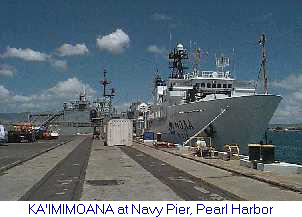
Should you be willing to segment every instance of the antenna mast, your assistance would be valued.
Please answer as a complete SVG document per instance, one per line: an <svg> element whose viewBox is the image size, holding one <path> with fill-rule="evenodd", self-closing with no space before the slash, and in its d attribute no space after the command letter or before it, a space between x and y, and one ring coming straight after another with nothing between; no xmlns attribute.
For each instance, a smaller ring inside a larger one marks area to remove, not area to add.
<svg viewBox="0 0 302 217"><path fill-rule="evenodd" d="M196 49L193 55L194 55L193 70L194 72L198 72L199 70L199 68L201 60L201 50L200 48L196 48Z"/></svg>
<svg viewBox="0 0 302 217"><path fill-rule="evenodd" d="M268 95L268 77L267 73L266 66L267 59L265 46L266 40L266 36L263 34L262 33L260 40L258 42L261 46L261 58L260 73L262 72L264 84L264 94Z"/></svg>
<svg viewBox="0 0 302 217"><path fill-rule="evenodd" d="M232 57L232 61L231 59L232 63L232 69L231 74L232 72L233 77L235 77L235 48L233 48L232 52L233 50Z"/></svg>
<svg viewBox="0 0 302 217"><path fill-rule="evenodd" d="M109 95L107 92L107 86L112 82L108 80L107 80L106 76L107 72L105 68L103 74L105 79L101 80L101 85L103 85L103 91L104 103L104 107L106 113L107 111L110 115L112 111L112 99L115 95L115 91L113 87L111 90L111 92Z"/></svg>
<svg viewBox="0 0 302 217"><path fill-rule="evenodd" d="M183 79L184 75L184 70L188 68L183 64L182 60L187 60L188 58L188 53L186 49L185 50L182 44L178 44L176 49L169 53L169 58L171 61L169 67L172 71L171 76L171 78L178 79Z"/></svg>
<svg viewBox="0 0 302 217"><path fill-rule="evenodd" d="M223 72L224 72L224 68L230 65L230 59L228 57L224 57L224 56L222 53L221 55L218 59L216 56L216 66L218 70L218 71Z"/></svg>

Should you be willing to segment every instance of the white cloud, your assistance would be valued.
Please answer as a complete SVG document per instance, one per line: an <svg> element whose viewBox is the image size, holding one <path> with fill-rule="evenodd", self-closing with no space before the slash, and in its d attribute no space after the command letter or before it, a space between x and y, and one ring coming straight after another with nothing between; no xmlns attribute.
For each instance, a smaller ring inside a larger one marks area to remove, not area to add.
<svg viewBox="0 0 302 217"><path fill-rule="evenodd" d="M150 45L147 49L148 52L161 55L166 55L168 51L166 50L168 49L162 48L157 47L159 46L154 45Z"/></svg>
<svg viewBox="0 0 302 217"><path fill-rule="evenodd" d="M85 44L84 43L82 44L71 45L71 44L64 43L62 46L57 49L58 55L61 56L65 56L80 55L84 55L88 53L89 51Z"/></svg>
<svg viewBox="0 0 302 217"><path fill-rule="evenodd" d="M0 75L7 76L11 76L11 77L16 73L16 69L12 66L4 64L0 65Z"/></svg>
<svg viewBox="0 0 302 217"><path fill-rule="evenodd" d="M49 62L54 68L60 71L66 71L68 67L67 62L66 60L60 60L54 59L50 59Z"/></svg>
<svg viewBox="0 0 302 217"><path fill-rule="evenodd" d="M5 86L0 85L0 96L1 102L4 98L5 100L9 95L10 94L9 90L4 87Z"/></svg>
<svg viewBox="0 0 302 217"><path fill-rule="evenodd" d="M272 123L301 123L302 121L302 99L301 101L302 92L299 93L300 97L298 99L292 94L287 95L283 95L283 99L280 104L274 115L273 120L272 118Z"/></svg>
<svg viewBox="0 0 302 217"><path fill-rule="evenodd" d="M129 108L131 103L129 102L123 102L125 103L120 103L115 106L116 110L119 112L126 112Z"/></svg>
<svg viewBox="0 0 302 217"><path fill-rule="evenodd" d="M155 13L151 15L151 19L158 21L162 21L171 20L172 18L171 17L164 14L159 13Z"/></svg>
<svg viewBox="0 0 302 217"><path fill-rule="evenodd" d="M17 102L21 102L19 103L25 102L29 102L33 100L34 98L34 96L27 96L19 95L15 95L13 96L12 97L12 101Z"/></svg>
<svg viewBox="0 0 302 217"><path fill-rule="evenodd" d="M277 81L273 81L272 84L273 87L284 88L282 89L288 90L295 91L293 90L301 89L302 85L302 74L299 75L291 74L286 79Z"/></svg>
<svg viewBox="0 0 302 217"><path fill-rule="evenodd" d="M146 49L147 51L147 52L157 55L161 56L162 58L167 59L168 57L168 51L167 49L163 47L159 47L155 45L151 45Z"/></svg>
<svg viewBox="0 0 302 217"><path fill-rule="evenodd" d="M54 86L44 90L40 90L39 93L28 95L24 95L16 94L10 91L4 87L0 85L0 112L21 112L30 110L31 111L45 111L62 109L63 102L77 99L79 94L83 89L84 85L85 85L87 96L91 97L95 96L96 92L90 85L86 84L78 79L74 77L75 78L70 78L64 81L60 81Z"/></svg>
<svg viewBox="0 0 302 217"><path fill-rule="evenodd" d="M13 48L7 47L6 51L2 54L0 56L3 58L18 58L27 61L42 62L46 62L48 63L57 70L62 71L66 71L68 67L67 62L66 60L60 60L56 59L51 55L37 51L35 51L29 48L24 49L20 48ZM4 75L11 76L17 71L13 67L5 65L0 65L0 75ZM71 51L72 50L67 51L67 49L72 47L64 46L61 47L62 55L65 51L64 55L71 55L72 52L74 56L76 52L80 52L75 50L78 48L82 49L82 45L80 44L75 45L77 46L73 46L74 49Z"/></svg>
<svg viewBox="0 0 302 217"><path fill-rule="evenodd" d="M97 39L97 47L101 50L105 50L110 52L114 54L118 54L123 52L125 49L129 47L130 43L130 39L128 35L122 30L121 29L117 29L116 31L110 34L103 36L99 36Z"/></svg>
<svg viewBox="0 0 302 217"><path fill-rule="evenodd" d="M20 48L13 48L7 47L6 51L1 55L4 58L17 58L22 59L26 61L46 61L49 57L50 56L46 54L38 51L35 51L29 48L24 49Z"/></svg>
<svg viewBox="0 0 302 217"><path fill-rule="evenodd" d="M63 97L73 96L79 94L83 89L85 85L86 92L90 95L95 93L95 89L94 91L88 84L85 84L79 80L75 77L71 78L70 78L67 80L58 82L55 86L49 89L49 91L50 91L58 96Z"/></svg>
<svg viewBox="0 0 302 217"><path fill-rule="evenodd" d="M302 121L302 75L296 75L292 74L283 80L273 81L271 87L276 90L277 90L278 93L282 93L283 99L280 104L273 118L272 122L277 123L301 123Z"/></svg>

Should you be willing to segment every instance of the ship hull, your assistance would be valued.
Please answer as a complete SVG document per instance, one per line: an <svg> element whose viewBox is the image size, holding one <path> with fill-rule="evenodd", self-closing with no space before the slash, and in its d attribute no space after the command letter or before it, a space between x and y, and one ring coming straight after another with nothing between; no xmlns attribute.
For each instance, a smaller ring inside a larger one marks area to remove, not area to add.
<svg viewBox="0 0 302 217"><path fill-rule="evenodd" d="M181 105L167 106L164 117L158 119L154 119L151 124L151 129L155 132L162 133L162 140L178 144L182 144L189 138L197 133L217 117L217 119L206 129L206 134L212 138L212 143L215 148L222 151L225 144L239 144L241 154L248 154L248 144L260 142L277 107L281 100L281 96L271 95L251 95L249 96L231 97L229 98L195 102ZM223 112L224 108L227 111Z"/></svg>

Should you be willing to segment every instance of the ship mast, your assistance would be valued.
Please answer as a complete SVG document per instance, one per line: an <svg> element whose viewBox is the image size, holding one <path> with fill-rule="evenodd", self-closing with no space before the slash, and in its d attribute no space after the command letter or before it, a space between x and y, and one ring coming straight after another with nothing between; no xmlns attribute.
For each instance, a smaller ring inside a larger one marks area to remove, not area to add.
<svg viewBox="0 0 302 217"><path fill-rule="evenodd" d="M229 66L230 64L230 59L228 57L224 57L224 56L222 53L221 56L218 58L216 58L216 66L218 70L218 71L223 72L224 72L225 67Z"/></svg>
<svg viewBox="0 0 302 217"><path fill-rule="evenodd" d="M193 55L194 55L193 71L195 73L199 71L199 68L201 60L201 50L200 48L196 48L196 49Z"/></svg>
<svg viewBox="0 0 302 217"><path fill-rule="evenodd" d="M105 111L109 113L110 115L112 112L112 99L115 95L115 91L113 87L111 90L111 92L110 94L106 93L109 91L107 91L107 87L110 83L111 85L111 81L107 80L106 76L107 72L105 68L103 73L104 79L100 81L101 85L103 85L103 94Z"/></svg>
<svg viewBox="0 0 302 217"><path fill-rule="evenodd" d="M111 90L111 94L107 94L107 87L110 83L111 85L111 81L107 80L106 76L107 72L105 68L103 73L104 77L104 80L101 81L101 83L103 86L103 97L107 97L112 98L115 96L115 91L113 87Z"/></svg>
<svg viewBox="0 0 302 217"><path fill-rule="evenodd" d="M178 44L176 49L173 50L173 52L169 53L169 59L172 61L169 63L169 67L171 70L171 78L176 79L183 79L184 77L184 70L188 68L186 67L185 67L182 61L183 60L188 59L188 53L186 49L185 50L182 44Z"/></svg>
<svg viewBox="0 0 302 217"><path fill-rule="evenodd" d="M266 36L263 34L262 33L260 40L258 42L261 46L261 62L259 74L259 76L262 71L263 80L264 84L264 94L268 95L268 77L267 73L266 66L267 59L265 46L266 40Z"/></svg>

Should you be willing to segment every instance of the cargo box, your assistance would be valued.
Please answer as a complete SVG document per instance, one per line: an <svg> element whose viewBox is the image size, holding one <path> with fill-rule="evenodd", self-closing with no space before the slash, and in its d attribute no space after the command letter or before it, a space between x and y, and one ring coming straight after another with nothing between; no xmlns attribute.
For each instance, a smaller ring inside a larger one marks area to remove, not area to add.
<svg viewBox="0 0 302 217"><path fill-rule="evenodd" d="M109 121L107 125L107 131L106 129L107 135L107 145L109 146L122 145L126 146L130 146L132 145L133 135L133 125L132 120L126 119L113 119Z"/></svg>

